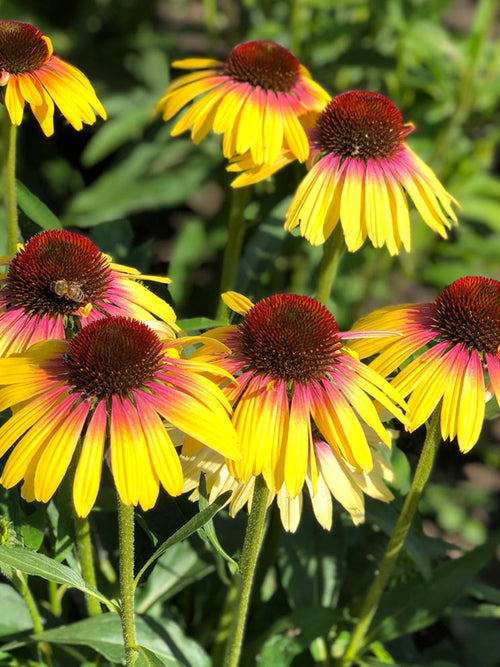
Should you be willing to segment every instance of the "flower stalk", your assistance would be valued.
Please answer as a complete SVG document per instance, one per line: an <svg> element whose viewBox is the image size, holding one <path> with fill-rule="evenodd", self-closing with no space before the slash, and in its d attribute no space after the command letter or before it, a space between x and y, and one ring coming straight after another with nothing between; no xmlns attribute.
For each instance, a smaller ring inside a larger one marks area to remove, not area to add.
<svg viewBox="0 0 500 667"><path fill-rule="evenodd" d="M245 234L247 228L244 216L244 211L250 196L250 188L232 189L228 226L228 238L224 253L221 278L220 283L220 293L233 289ZM221 300L217 312L216 318L223 320L227 319L228 312L227 307Z"/></svg>
<svg viewBox="0 0 500 667"><path fill-rule="evenodd" d="M6 107L5 106L2 131L2 141L3 145L2 158L2 173L4 197L4 204L6 217L8 249L9 253L15 254L19 237L16 182L16 150L17 128L11 121Z"/></svg>
<svg viewBox="0 0 500 667"><path fill-rule="evenodd" d="M120 613L124 644L126 667L134 667L137 655L135 632L134 605L134 507L126 505L118 498L119 545L120 577Z"/></svg>
<svg viewBox="0 0 500 667"><path fill-rule="evenodd" d="M89 522L87 518L82 518L75 515L74 520L75 534L77 545L79 560L82 571L82 576L87 583L94 588L97 588L96 578L93 557ZM99 602L94 596L86 595L86 601L87 609L89 616L95 616L101 614L101 607Z"/></svg>
<svg viewBox="0 0 500 667"><path fill-rule="evenodd" d="M240 562L240 571L235 575L237 588L236 607L228 639L223 667L237 667L242 649L243 639L248 612L250 599L257 561L261 549L266 527L266 515L269 492L262 476L258 476L255 482L252 504Z"/></svg>
<svg viewBox="0 0 500 667"><path fill-rule="evenodd" d="M375 578L362 603L358 621L355 627L344 655L339 662L339 667L348 667L357 661L360 651L366 644L366 637L372 621L377 610L383 593L390 578L413 520L424 488L429 478L441 439L440 422L440 408L434 411L427 429L426 437L410 490L408 494L384 555L377 571Z"/></svg>
<svg viewBox="0 0 500 667"><path fill-rule="evenodd" d="M328 306L331 290L336 276L340 260L344 250L345 246L342 228L339 223L324 244L323 249L323 255L319 270L317 290L317 299L326 306Z"/></svg>

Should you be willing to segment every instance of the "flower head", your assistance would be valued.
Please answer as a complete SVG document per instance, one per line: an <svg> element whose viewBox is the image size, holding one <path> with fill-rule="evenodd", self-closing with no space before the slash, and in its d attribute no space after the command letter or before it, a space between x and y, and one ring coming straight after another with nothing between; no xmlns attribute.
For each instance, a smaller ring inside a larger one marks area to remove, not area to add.
<svg viewBox="0 0 500 667"><path fill-rule="evenodd" d="M409 214L405 191L409 195L426 224L444 238L456 217L451 205L457 202L443 187L433 172L405 143L406 136L413 130L413 124L404 124L400 112L388 98L370 91L350 91L334 97L317 117L314 127L308 131L310 146L309 171L298 187L288 211L285 227L289 231L299 226L302 235L313 245L323 244L340 221L348 250L352 252L360 248L368 236L375 247L387 246L391 255L398 254L401 244L409 252L411 244ZM237 158L228 170L242 172L232 184L236 187L258 182L294 159L289 150L284 149L273 165L259 168L253 165L248 155Z"/></svg>
<svg viewBox="0 0 500 667"><path fill-rule="evenodd" d="M71 325L78 329L105 316L114 315L126 315L142 320L152 320L156 316L166 323L173 335L178 328L175 323L175 314L171 307L137 281L143 277L170 283L169 279L146 277L134 269L114 264L86 237L66 231L54 230L40 233L31 238L13 257L0 258L7 269L0 279L0 357L22 351L34 343L48 339L61 339L65 337L65 327Z"/></svg>
<svg viewBox="0 0 500 667"><path fill-rule="evenodd" d="M313 443L316 431L336 456L358 471L369 473L373 468L373 457L362 424L371 426L383 442L389 445L390 441L370 397L377 399L391 413L405 419L395 404L402 403L400 397L383 378L363 364L344 346L334 318L317 300L308 297L288 294L274 296L253 304L240 295L226 293L225 302L244 316L241 324L212 330L210 336L224 343L232 353L226 354L206 346L201 355L208 355L213 363L236 377L238 384L226 386L225 393L234 407L233 422L241 441L242 457L240 461L227 461L229 472L236 479L247 483L250 477L262 474L272 493L278 493L284 484L292 499L301 492L310 466L310 477L314 496L318 485L318 459L313 454ZM188 456L196 452L196 446L188 440L182 452Z"/></svg>
<svg viewBox="0 0 500 667"><path fill-rule="evenodd" d="M352 348L363 358L378 354L370 366L385 376L390 374L404 364L391 383L404 397L408 396L408 410L412 431L422 425L441 402L441 432L444 439L457 439L460 450L467 453L478 440L484 419L487 390L491 390L500 403L500 282L482 277L466 277L457 280L442 291L432 303L404 304L378 310L358 321L354 328L393 329L401 333L401 337L353 341Z"/></svg>
<svg viewBox="0 0 500 667"><path fill-rule="evenodd" d="M235 46L225 62L207 59L191 59L173 62L173 66L189 69L196 68L201 70L182 77L173 83L156 105L157 110L163 113L163 120L169 120L183 107L197 96L201 96L179 120L171 133L175 136L192 127L192 139L197 144L210 130L223 135L223 153L228 159L235 154L249 152L255 164L272 164L279 154L285 140L294 157L302 161L308 158L309 146L301 121L308 118L310 112L321 110L330 97L319 85L312 80L309 73L288 50L273 42L267 41L252 41Z"/></svg>
<svg viewBox="0 0 500 667"><path fill-rule="evenodd" d="M360 471L347 463L345 459L339 457L317 432L313 437L311 455L314 459L314 464L309 463L305 479L315 515L321 526L327 530L331 529L333 510L332 497L348 511L354 524L358 524L364 522L364 493L386 503L394 497L383 481L391 481L395 478L392 469L376 448L378 438L371 429L366 429L373 458L373 468L371 472ZM256 477L252 475L246 483L236 480L230 473L223 456L204 447L189 458L180 457L185 479L184 492L192 491L191 500L197 500L200 474L205 474L210 503L228 489L233 493L228 501L230 514L233 518L246 504L250 510ZM269 491L269 505L276 497L284 529L294 533L300 521L304 496L301 491L295 497L291 496L284 484L277 494ZM311 472L318 470L315 489Z"/></svg>
<svg viewBox="0 0 500 667"><path fill-rule="evenodd" d="M221 391L201 373L207 371L206 365L180 358L176 351L177 341L164 342L144 323L125 317L109 317L91 323L68 341L45 341L32 347L21 355L0 359L0 410L12 408L13 414L0 429L0 457L14 447L4 467L0 482L8 489L24 479L22 494L25 499L48 502L66 473L81 437L82 441L74 480L73 499L77 515L86 516L93 506L99 488L103 456L108 433L111 467L116 487L122 501L148 509L155 505L160 483L172 496L182 492L183 478L179 459L162 419L228 457L239 456L236 436L227 414L229 406Z"/></svg>
<svg viewBox="0 0 500 667"><path fill-rule="evenodd" d="M54 55L51 40L32 25L16 21L0 21L0 85L5 87L4 103L9 113L11 121L14 125L21 125L25 102L29 103L32 111L46 136L53 135L53 130L54 102L63 115L76 130L82 130L83 123L92 124L96 121L96 113L106 120L106 112L98 99L90 82L81 71Z"/></svg>

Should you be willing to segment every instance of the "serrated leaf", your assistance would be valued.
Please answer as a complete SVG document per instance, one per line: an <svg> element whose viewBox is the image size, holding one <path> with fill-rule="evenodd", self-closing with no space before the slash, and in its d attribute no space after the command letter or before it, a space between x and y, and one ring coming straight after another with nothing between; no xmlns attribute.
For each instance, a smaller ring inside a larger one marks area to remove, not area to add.
<svg viewBox="0 0 500 667"><path fill-rule="evenodd" d="M45 555L33 552L23 547L14 546L10 547L4 546L0 546L0 562L30 575L38 576L50 581L61 584L65 584L78 589L85 593L94 597L111 609L115 608L114 604L101 593L86 583L79 573L73 570L65 565L58 563Z"/></svg>
<svg viewBox="0 0 500 667"><path fill-rule="evenodd" d="M136 642L146 651L146 655L153 656L165 667L209 667L210 662L205 652L195 641L186 637L177 623L167 618L162 618L160 623L148 617L136 616ZM90 618L43 632L33 636L34 641L45 641L54 644L89 646L110 662L122 664L124 659L122 628L119 614L107 613L96 617ZM136 664L148 665L143 654Z"/></svg>
<svg viewBox="0 0 500 667"><path fill-rule="evenodd" d="M18 205L25 215L29 218L44 230L62 229L62 224L52 211L18 179L16 183Z"/></svg>

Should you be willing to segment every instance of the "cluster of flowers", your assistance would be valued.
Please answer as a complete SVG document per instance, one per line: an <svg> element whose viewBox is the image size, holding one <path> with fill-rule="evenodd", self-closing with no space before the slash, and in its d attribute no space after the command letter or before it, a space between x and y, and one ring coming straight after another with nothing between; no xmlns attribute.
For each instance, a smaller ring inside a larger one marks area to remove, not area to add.
<svg viewBox="0 0 500 667"><path fill-rule="evenodd" d="M200 474L205 473L211 498L231 488L230 513L250 503L255 479L262 474L272 502L276 496L285 529L295 530L300 519L303 491L307 486L316 517L326 529L332 525L332 496L359 522L364 518L363 493L388 502L392 471L380 448L392 439L380 416L396 417L411 431L422 425L440 402L442 437L457 440L462 452L470 449L479 438L486 400L491 392L500 400L500 282L480 277L462 278L443 290L434 302L395 306L375 312L359 321L350 332L340 332L331 313L314 298L289 294L271 296L255 304L233 291L222 295L227 305L242 317L239 324L220 327L199 336L184 336L172 308L143 285L142 280L161 280L115 264L85 237L65 231L46 231L33 237L12 257L1 258L5 269L0 286L0 410L12 408L12 415L0 428L0 457L13 448L4 465L0 481L7 489L22 481L23 498L47 502L56 491L73 458L78 458L72 490L76 514L86 517L97 500L103 461L109 463L118 493L125 504L153 507L161 485L173 496L189 490L195 498ZM223 152L237 172L236 187L258 181L293 160L308 161L310 169L291 202L286 227L298 226L311 243L323 243L340 221L348 249L354 252L368 236L375 246L386 245L391 253L411 246L406 190L427 224L444 236L454 216L451 206L454 201L427 166L403 142L413 126L403 124L401 114L386 97L367 91L347 92L332 99L287 50L271 42L251 42L235 47L226 62L195 59L176 64L201 70L175 81L157 105L168 120L193 98L200 96L174 127L174 135L192 127L193 141L200 141L210 129L223 134ZM4 102L14 124L20 124L26 100L46 134L53 130L53 100L76 129L105 113L86 77L53 55L50 40L30 25L0 21L0 82L5 88ZM181 456L176 450L177 430L184 434Z"/></svg>

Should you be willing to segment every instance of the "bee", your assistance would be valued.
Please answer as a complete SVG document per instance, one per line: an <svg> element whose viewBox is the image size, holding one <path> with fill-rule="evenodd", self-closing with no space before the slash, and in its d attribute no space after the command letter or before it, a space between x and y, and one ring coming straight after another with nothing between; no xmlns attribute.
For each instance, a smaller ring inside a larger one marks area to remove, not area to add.
<svg viewBox="0 0 500 667"><path fill-rule="evenodd" d="M50 289L58 296L67 298L77 303L83 303L86 299L85 295L81 288L83 281L68 281L64 279L59 279L50 283Z"/></svg>

